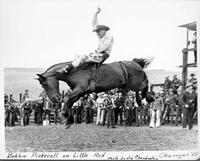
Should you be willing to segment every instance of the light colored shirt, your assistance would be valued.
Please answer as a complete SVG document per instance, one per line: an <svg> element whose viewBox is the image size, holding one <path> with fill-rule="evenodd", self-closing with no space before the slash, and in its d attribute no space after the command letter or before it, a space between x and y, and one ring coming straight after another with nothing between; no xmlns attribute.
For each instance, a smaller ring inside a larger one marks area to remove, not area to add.
<svg viewBox="0 0 200 161"><path fill-rule="evenodd" d="M99 42L97 52L99 53L104 51L108 53L109 54L110 54L112 49L113 43L113 37L109 32L105 32L107 33L103 36L105 37L99 38ZM98 21L96 13L93 18L93 24L92 22L93 29L96 29L97 24L98 26Z"/></svg>

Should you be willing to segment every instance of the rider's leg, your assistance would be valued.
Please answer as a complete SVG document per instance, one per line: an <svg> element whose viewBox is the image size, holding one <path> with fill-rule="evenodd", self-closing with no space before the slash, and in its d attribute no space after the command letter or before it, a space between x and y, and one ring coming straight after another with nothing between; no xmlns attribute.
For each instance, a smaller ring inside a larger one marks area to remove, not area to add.
<svg viewBox="0 0 200 161"><path fill-rule="evenodd" d="M59 73L69 73L72 69L77 67L85 62L87 58L87 56L83 55L85 56L81 56L77 58L70 64L69 64L66 66L57 71Z"/></svg>

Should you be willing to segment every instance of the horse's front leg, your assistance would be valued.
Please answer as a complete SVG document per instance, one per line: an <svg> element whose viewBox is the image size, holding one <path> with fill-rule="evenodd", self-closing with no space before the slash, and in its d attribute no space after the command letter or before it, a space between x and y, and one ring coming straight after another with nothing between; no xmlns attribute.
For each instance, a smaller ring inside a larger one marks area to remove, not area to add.
<svg viewBox="0 0 200 161"><path fill-rule="evenodd" d="M64 101L64 107L63 105L62 113L65 119L65 126L66 124L68 129L71 125L72 125L74 121L72 111L72 107L74 103L75 102L80 98L83 93L84 92L82 88L78 87L76 88L67 96L65 96Z"/></svg>

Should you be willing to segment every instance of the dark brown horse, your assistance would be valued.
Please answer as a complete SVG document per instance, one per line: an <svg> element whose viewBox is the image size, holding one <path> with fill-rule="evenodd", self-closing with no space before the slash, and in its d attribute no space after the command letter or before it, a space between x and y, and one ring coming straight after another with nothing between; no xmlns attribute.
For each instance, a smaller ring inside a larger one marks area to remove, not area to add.
<svg viewBox="0 0 200 161"><path fill-rule="evenodd" d="M116 62L108 64L103 64L97 68L94 80L95 80L95 89L91 91L91 80L93 72L92 71L95 64L86 64L74 69L68 74L61 74L56 72L57 70L62 68L72 62L67 62L54 65L49 68L42 74L36 74L39 76L38 80L46 92L49 98L54 102L60 102L61 98L61 95L59 91L59 81L63 81L68 84L72 91L69 95L65 96L64 100L63 115L66 119L66 124L72 124L73 122L71 110L73 103L77 101L80 97L86 94L93 92L97 92L107 91L116 88L122 88L129 89L136 92L136 98L139 105L141 102L139 95L139 91L143 92L142 93L142 98L147 97L148 87L148 79L143 69L144 68L149 65L151 61L147 59L135 59L132 61L128 61Z"/></svg>

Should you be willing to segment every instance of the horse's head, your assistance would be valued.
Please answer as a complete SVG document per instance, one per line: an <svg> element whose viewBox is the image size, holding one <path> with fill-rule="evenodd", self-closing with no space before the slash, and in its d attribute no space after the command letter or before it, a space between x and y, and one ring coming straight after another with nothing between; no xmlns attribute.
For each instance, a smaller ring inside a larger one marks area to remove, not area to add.
<svg viewBox="0 0 200 161"><path fill-rule="evenodd" d="M61 100L61 95L59 91L59 83L55 76L46 76L43 74L37 74L38 78L37 78L45 91L47 95L50 99L51 101L55 103L59 103Z"/></svg>

